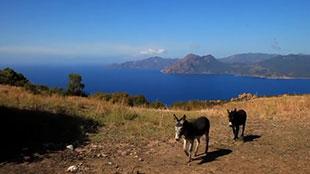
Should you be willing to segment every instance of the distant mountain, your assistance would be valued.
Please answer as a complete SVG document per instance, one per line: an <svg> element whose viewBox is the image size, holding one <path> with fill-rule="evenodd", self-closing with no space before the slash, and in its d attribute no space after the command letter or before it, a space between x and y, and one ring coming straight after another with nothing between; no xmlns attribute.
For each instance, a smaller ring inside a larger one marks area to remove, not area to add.
<svg viewBox="0 0 310 174"><path fill-rule="evenodd" d="M200 73L207 74L224 73L230 69L230 66L217 60L216 58L211 55L200 56L198 55L192 54L188 54L182 59L181 59L174 64L164 69L163 72L168 73L176 73L197 74L202 74Z"/></svg>
<svg viewBox="0 0 310 174"><path fill-rule="evenodd" d="M286 55L259 54L241 54L228 57L224 61L220 59L215 59L212 55L202 56L191 54L189 54L172 65L162 70L162 72L169 73L194 74L229 74L247 76L251 76L271 78L310 78L310 55L298 55L294 54ZM248 55L249 57L245 56Z"/></svg>
<svg viewBox="0 0 310 174"><path fill-rule="evenodd" d="M294 54L290 54L288 55L282 56L277 56L267 60L260 62L257 66L262 68L263 72L260 71L259 73L264 75L267 76L274 76L295 77L301 77L310 78L310 55L305 55L297 54L299 55Z"/></svg>
<svg viewBox="0 0 310 174"><path fill-rule="evenodd" d="M160 70L172 65L178 61L178 59L173 59L158 57L152 57L145 59L141 60L131 61L123 62L125 63L115 64L111 65L112 67L117 68L136 69L147 69Z"/></svg>
<svg viewBox="0 0 310 174"><path fill-rule="evenodd" d="M256 53L245 53L241 54L237 54L223 58L217 59L220 61L224 63L234 63L251 64L261 62L263 61L277 56L280 56L276 54L272 54Z"/></svg>

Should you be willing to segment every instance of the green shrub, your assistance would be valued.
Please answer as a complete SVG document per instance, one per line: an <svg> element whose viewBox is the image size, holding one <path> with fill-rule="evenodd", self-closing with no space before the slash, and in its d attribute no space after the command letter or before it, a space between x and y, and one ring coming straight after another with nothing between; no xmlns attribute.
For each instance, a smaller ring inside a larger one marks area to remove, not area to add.
<svg viewBox="0 0 310 174"><path fill-rule="evenodd" d="M63 88L59 88L55 87L56 88L50 88L48 91L50 95L53 94L55 94L63 96L65 95L65 92Z"/></svg>
<svg viewBox="0 0 310 174"><path fill-rule="evenodd" d="M129 101L129 95L126 93L122 92L118 92L116 93L112 93L110 101L114 104L115 103L123 104L124 105L128 105Z"/></svg>
<svg viewBox="0 0 310 174"><path fill-rule="evenodd" d="M156 101L152 102L149 106L149 107L157 109L165 109L166 108L165 104L159 101Z"/></svg>
<svg viewBox="0 0 310 174"><path fill-rule="evenodd" d="M134 96L130 96L128 93L120 92L113 93L109 93L97 92L99 93L95 93L90 96L91 97L101 100L106 101L108 101L114 104L121 104L127 106L144 106L149 104L145 96L141 95Z"/></svg>
<svg viewBox="0 0 310 174"><path fill-rule="evenodd" d="M203 101L195 100L191 100L193 101L181 102L176 102L171 105L171 108L175 109L190 110L199 110L211 107L215 105L217 105L225 103L227 101L217 100Z"/></svg>
<svg viewBox="0 0 310 174"><path fill-rule="evenodd" d="M96 93L95 93L89 96L90 97L105 101L110 101L112 97L112 94L108 93L98 92Z"/></svg>
<svg viewBox="0 0 310 174"><path fill-rule="evenodd" d="M13 69L9 68L4 68L6 69L0 70L0 84L3 84L15 86L23 86L29 83L29 81L23 74L15 72Z"/></svg>
<svg viewBox="0 0 310 174"><path fill-rule="evenodd" d="M149 104L145 96L141 95L136 95L138 96L130 96L128 101L128 105L131 106L138 106L147 105Z"/></svg>
<svg viewBox="0 0 310 174"><path fill-rule="evenodd" d="M85 86L82 82L82 78L81 75L77 74L69 74L69 80L68 84L67 93L68 95L81 96L86 96L86 95L83 90Z"/></svg>

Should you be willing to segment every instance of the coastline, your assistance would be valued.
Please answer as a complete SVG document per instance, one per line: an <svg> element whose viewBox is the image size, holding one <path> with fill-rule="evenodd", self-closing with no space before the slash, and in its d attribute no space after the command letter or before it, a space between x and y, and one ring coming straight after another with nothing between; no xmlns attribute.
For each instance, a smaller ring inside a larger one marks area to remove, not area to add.
<svg viewBox="0 0 310 174"><path fill-rule="evenodd" d="M269 76L257 75L241 74L225 73L183 73L167 72L163 71L165 70L160 70L161 73L166 74L174 74L191 75L230 75L238 77L249 77L265 79L282 80L310 80L310 77L298 77L282 76Z"/></svg>

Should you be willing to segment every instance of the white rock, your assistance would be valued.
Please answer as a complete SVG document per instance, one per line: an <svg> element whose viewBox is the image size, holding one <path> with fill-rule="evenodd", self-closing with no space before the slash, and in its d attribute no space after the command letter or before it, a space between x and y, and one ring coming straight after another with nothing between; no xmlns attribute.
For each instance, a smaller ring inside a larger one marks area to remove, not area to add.
<svg viewBox="0 0 310 174"><path fill-rule="evenodd" d="M71 166L67 168L67 172L73 172L77 171L78 167L74 165Z"/></svg>
<svg viewBox="0 0 310 174"><path fill-rule="evenodd" d="M75 150L74 149L73 145L67 145L66 148L71 150Z"/></svg>

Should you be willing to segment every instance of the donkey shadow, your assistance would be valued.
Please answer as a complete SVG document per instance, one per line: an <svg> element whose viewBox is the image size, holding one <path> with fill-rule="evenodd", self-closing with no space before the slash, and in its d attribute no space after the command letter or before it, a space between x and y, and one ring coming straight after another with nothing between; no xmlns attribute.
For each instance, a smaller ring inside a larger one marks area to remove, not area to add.
<svg viewBox="0 0 310 174"><path fill-rule="evenodd" d="M249 134L251 135L247 135L242 138L243 140L243 142L251 142L261 137L261 135L255 135Z"/></svg>
<svg viewBox="0 0 310 174"><path fill-rule="evenodd" d="M196 160L201 160L198 164L200 165L205 163L213 161L222 156L224 156L229 154L233 151L229 149L223 149L221 148L214 151L210 152L209 151L206 155L193 159Z"/></svg>

